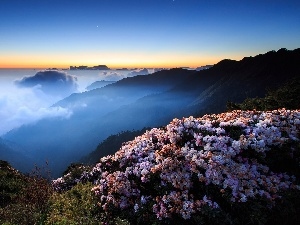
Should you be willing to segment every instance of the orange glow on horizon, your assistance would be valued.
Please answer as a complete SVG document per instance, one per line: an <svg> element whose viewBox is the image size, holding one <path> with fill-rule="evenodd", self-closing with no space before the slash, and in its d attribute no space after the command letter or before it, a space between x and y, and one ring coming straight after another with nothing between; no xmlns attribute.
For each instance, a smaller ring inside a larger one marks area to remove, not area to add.
<svg viewBox="0 0 300 225"><path fill-rule="evenodd" d="M169 54L155 54L151 55L143 54L118 54L81 54L65 55L61 54L57 55L11 55L4 57L0 57L0 68L20 68L29 69L57 68L61 69L62 68L66 69L72 66L79 66L83 65L87 66L106 65L111 69L122 68L165 68L186 67L195 68L197 67L216 63L223 59L222 57L208 56Z"/></svg>

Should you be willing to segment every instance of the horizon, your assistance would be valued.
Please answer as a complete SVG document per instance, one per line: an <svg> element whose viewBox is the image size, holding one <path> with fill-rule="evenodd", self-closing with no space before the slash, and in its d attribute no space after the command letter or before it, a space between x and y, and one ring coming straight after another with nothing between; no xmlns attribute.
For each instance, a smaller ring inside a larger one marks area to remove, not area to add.
<svg viewBox="0 0 300 225"><path fill-rule="evenodd" d="M252 56L281 48L294 49L300 47L300 3L296 1L247 1L242 2L235 0L224 2L217 0L206 2L195 0L129 0L125 1L117 0L89 0L83 2L79 0L53 0L49 1L31 0L26 1L10 0L1 3L0 14L0 27L2 32L0 39L0 68L22 69L49 68L66 68L83 65L89 66L104 64L111 68L170 68L187 67L194 68L207 65L215 64L225 58L240 60L246 56Z"/></svg>
<svg viewBox="0 0 300 225"><path fill-rule="evenodd" d="M107 71L108 70L119 70L126 69L130 70L147 69L154 69L158 68L165 69L175 69L179 68L184 69L197 69L198 67L213 66L223 60L227 59L231 60L240 61L244 58L247 57L254 57L260 54L265 54L268 52L275 51L275 52L281 49L285 49L289 51L292 51L298 49L298 47L293 49L288 49L284 47L281 48L277 49L273 49L266 52L257 53L256 55L246 55L240 58L241 59L236 59L224 58L219 61L215 63L208 64L196 66L194 67L188 66L184 66L166 67L168 66L157 67L153 66L153 67L140 66L140 67L127 66L115 67L117 66L111 67L108 65L102 64L86 65L80 64L74 65L70 65L66 67L53 67L49 66L41 67L12 67L8 68L4 67L0 67L0 69L6 69L11 70L15 69L20 70L65 70L71 70L70 67L86 66L90 68L84 69L77 69L80 70L100 70L91 68L94 66L103 65L108 67ZM105 68L101 70L105 71Z"/></svg>

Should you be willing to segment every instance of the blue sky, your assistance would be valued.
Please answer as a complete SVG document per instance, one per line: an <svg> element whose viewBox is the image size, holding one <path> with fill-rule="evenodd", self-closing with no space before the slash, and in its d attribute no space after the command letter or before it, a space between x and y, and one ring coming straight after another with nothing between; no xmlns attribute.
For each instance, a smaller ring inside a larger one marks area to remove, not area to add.
<svg viewBox="0 0 300 225"><path fill-rule="evenodd" d="M294 49L300 47L300 1L257 0L247 1L169 0L25 0L1 0L0 7L0 67L67 67L71 65L91 65L106 64L110 67L155 67L198 66L215 63L224 58L240 59L244 56L254 55L281 48Z"/></svg>

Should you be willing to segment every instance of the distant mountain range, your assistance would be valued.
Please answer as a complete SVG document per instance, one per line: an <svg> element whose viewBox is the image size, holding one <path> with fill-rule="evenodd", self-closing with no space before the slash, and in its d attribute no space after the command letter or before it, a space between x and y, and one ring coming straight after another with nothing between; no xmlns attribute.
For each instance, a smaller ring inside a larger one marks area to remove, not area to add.
<svg viewBox="0 0 300 225"><path fill-rule="evenodd" d="M239 61L226 59L207 69L198 71L179 69L163 70L150 75L130 77L111 84L82 93L74 94L60 101L54 105L71 109L73 113L69 119L59 119L55 118L42 120L34 124L26 125L11 131L4 135L3 139L20 145L30 158L35 158L30 163L43 164L47 159L55 177L57 176L72 162L77 161L94 150L99 143L109 136L125 130L140 129L147 127L155 127L167 124L174 118L187 117L191 115L198 116L208 113L218 113L224 111L227 101L241 102L247 97L262 97L266 92L267 88L276 88L284 82L292 78L300 76L300 49L291 50L282 49L251 57L246 57ZM11 161L21 160L16 158Z"/></svg>
<svg viewBox="0 0 300 225"><path fill-rule="evenodd" d="M86 91L87 90L89 91L94 89L101 88L109 84L115 83L115 81L110 81L100 80L102 81L98 81L94 82L88 86L86 87Z"/></svg>
<svg viewBox="0 0 300 225"><path fill-rule="evenodd" d="M105 65L98 65L96 66L91 67L85 66L70 66L70 70L110 70L110 68L109 68Z"/></svg>
<svg viewBox="0 0 300 225"><path fill-rule="evenodd" d="M196 69L194 70L199 71L211 68L213 65L207 65L205 66L201 66L196 68Z"/></svg>

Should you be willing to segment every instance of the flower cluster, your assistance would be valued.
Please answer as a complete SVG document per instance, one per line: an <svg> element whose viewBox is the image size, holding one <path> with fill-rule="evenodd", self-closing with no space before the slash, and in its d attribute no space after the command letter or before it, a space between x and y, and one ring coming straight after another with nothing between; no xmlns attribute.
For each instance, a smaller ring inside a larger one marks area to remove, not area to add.
<svg viewBox="0 0 300 225"><path fill-rule="evenodd" d="M299 143L300 111L283 109L266 112L258 111L236 111L219 114L206 115L200 118L190 118L175 119L164 128L159 129L155 128L129 142L123 144L120 150L113 155L102 158L98 164L91 170L83 173L80 179L92 181L95 185L92 190L99 199L99 205L107 212L112 208L123 210L131 210L136 213L151 208L158 219L171 218L175 215L179 215L184 219L189 219L194 213L199 212L205 208L217 209L221 207L217 198L210 194L212 189L217 190L231 202L245 202L250 199L263 198L272 203L280 197L280 192L290 188L300 189L295 183L295 177L282 172L273 173L262 159L266 158L268 152L288 143ZM54 183L57 189L63 186L63 178L59 178ZM290 147L291 158L296 148Z"/></svg>
<svg viewBox="0 0 300 225"><path fill-rule="evenodd" d="M85 182L88 181L84 178L88 177L85 175L91 170L91 166L86 166L79 164L77 165L73 165L73 167L69 168L68 169L64 175L64 176L52 181L52 185L55 191L59 192L68 190L70 189L74 186L79 183ZM89 178L92 179L92 177Z"/></svg>

